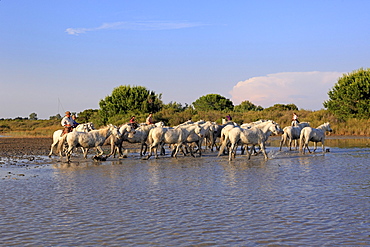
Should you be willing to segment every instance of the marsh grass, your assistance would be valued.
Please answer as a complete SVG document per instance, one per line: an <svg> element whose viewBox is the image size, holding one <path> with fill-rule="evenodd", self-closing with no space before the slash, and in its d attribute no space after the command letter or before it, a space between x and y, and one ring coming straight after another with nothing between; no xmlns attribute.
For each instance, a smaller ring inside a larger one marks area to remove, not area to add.
<svg viewBox="0 0 370 247"><path fill-rule="evenodd" d="M53 120L22 120L16 119L18 120L0 120L0 131L1 135L7 136L18 137L47 137L51 136L54 131L62 128L60 125L59 121Z"/></svg>

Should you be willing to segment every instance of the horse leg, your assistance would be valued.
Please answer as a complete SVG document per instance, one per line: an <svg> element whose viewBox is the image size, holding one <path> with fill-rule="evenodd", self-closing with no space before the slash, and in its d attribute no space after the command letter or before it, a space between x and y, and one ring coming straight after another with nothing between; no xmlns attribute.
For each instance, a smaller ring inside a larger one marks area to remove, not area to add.
<svg viewBox="0 0 370 247"><path fill-rule="evenodd" d="M314 147L313 152L315 152L317 148L317 142L314 142Z"/></svg>
<svg viewBox="0 0 370 247"><path fill-rule="evenodd" d="M231 156L232 152L232 148L234 147L234 144L232 144L230 148L229 146L229 161L233 160L232 159L232 154Z"/></svg>
<svg viewBox="0 0 370 247"><path fill-rule="evenodd" d="M152 156L154 145L158 145L159 144L155 142L153 143L149 146L149 149L147 157L141 159L146 160L147 160ZM156 155L157 157L157 154Z"/></svg>
<svg viewBox="0 0 370 247"><path fill-rule="evenodd" d="M83 155L86 160L87 158L87 154L89 150L89 148L84 148L83 151Z"/></svg>
<svg viewBox="0 0 370 247"><path fill-rule="evenodd" d="M177 154L180 148L182 147L182 143L179 143L177 146L173 157L177 158Z"/></svg>
<svg viewBox="0 0 370 247"><path fill-rule="evenodd" d="M67 162L70 162L71 154L72 154L73 146L70 146L66 152Z"/></svg>
<svg viewBox="0 0 370 247"><path fill-rule="evenodd" d="M265 144L263 141L261 144L260 142L260 147L263 154L264 154L265 160L269 159L268 158L265 148Z"/></svg>
<svg viewBox="0 0 370 247"><path fill-rule="evenodd" d="M198 142L200 141L197 141L196 144L198 147L199 153L199 157L203 156L202 155L202 151L200 146L202 145Z"/></svg>
<svg viewBox="0 0 370 247"><path fill-rule="evenodd" d="M111 150L111 151L108 155L107 157L110 157L112 154L115 159L116 151L116 147L118 146L114 145L113 141L112 140L110 144Z"/></svg>
<svg viewBox="0 0 370 247"><path fill-rule="evenodd" d="M97 146L96 149L97 147L97 151L99 151L98 155L100 156L104 154L104 152L101 147L102 146Z"/></svg>
<svg viewBox="0 0 370 247"><path fill-rule="evenodd" d="M184 143L183 145L190 150L190 153L192 157L195 157L195 155L194 155L192 147L190 147L186 144L188 143Z"/></svg>
<svg viewBox="0 0 370 247"><path fill-rule="evenodd" d="M287 144L289 145L289 151L292 151L292 143L293 141L290 137L289 140Z"/></svg>
<svg viewBox="0 0 370 247"><path fill-rule="evenodd" d="M219 151L218 156L221 156L219 155L224 154L224 150L226 146L226 141L225 141L223 142L222 142L219 148Z"/></svg>
<svg viewBox="0 0 370 247"><path fill-rule="evenodd" d="M140 157L141 157L146 154L147 149L148 145L144 142L141 144Z"/></svg>
<svg viewBox="0 0 370 247"><path fill-rule="evenodd" d="M177 146L171 145L170 144L171 156L171 157L175 157L174 156L176 149ZM182 150L183 153L186 157L186 155L183 149Z"/></svg>
<svg viewBox="0 0 370 247"><path fill-rule="evenodd" d="M53 148L56 147L54 146L58 144L59 140L60 139L57 140L52 143L50 152L48 156L51 157L53 153Z"/></svg>
<svg viewBox="0 0 370 247"><path fill-rule="evenodd" d="M143 155L145 155L147 151L148 145L145 143L143 144L144 148Z"/></svg>
<svg viewBox="0 0 370 247"><path fill-rule="evenodd" d="M164 147L165 143L160 143L159 147L160 149L160 155L165 156L165 151ZM171 144L169 144L170 149L171 148Z"/></svg>
<svg viewBox="0 0 370 247"><path fill-rule="evenodd" d="M155 149L155 158L158 159L159 158L158 155L158 149L159 147L162 151L164 143L158 143L152 147L156 148ZM161 150L160 152L162 152Z"/></svg>
<svg viewBox="0 0 370 247"><path fill-rule="evenodd" d="M283 135L280 141L280 146L279 151L282 151L282 147L284 142L285 142L285 137L284 139Z"/></svg>
<svg viewBox="0 0 370 247"><path fill-rule="evenodd" d="M150 145L147 157L141 158L144 160L148 160L152 154L152 145Z"/></svg>
<svg viewBox="0 0 370 247"><path fill-rule="evenodd" d="M231 145L229 142L225 145L229 148L225 148L223 151L224 155L228 155L229 154L229 150L230 150Z"/></svg>
<svg viewBox="0 0 370 247"><path fill-rule="evenodd" d="M241 145L240 151L241 149L241 154L242 156L245 152L246 149L248 152L247 148L248 150L248 146Z"/></svg>
<svg viewBox="0 0 370 247"><path fill-rule="evenodd" d="M308 141L305 145L309 153L312 153L310 149L309 150L309 146L308 143L309 145Z"/></svg>
<svg viewBox="0 0 370 247"><path fill-rule="evenodd" d="M235 158L234 150L236 145L234 144L236 143L232 143L229 149L229 161L231 161L233 157Z"/></svg>
<svg viewBox="0 0 370 247"><path fill-rule="evenodd" d="M296 139L294 140L295 146L295 150L299 149L298 148L298 140Z"/></svg>
<svg viewBox="0 0 370 247"><path fill-rule="evenodd" d="M252 150L254 154L254 156L257 156L261 151L261 150L257 152L256 147L255 145L252 145Z"/></svg>

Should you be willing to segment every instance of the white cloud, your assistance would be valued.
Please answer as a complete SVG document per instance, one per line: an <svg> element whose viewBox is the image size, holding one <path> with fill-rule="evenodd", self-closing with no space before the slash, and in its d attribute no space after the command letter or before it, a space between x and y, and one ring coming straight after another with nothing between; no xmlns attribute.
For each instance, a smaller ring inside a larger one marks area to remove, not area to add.
<svg viewBox="0 0 370 247"><path fill-rule="evenodd" d="M327 93L334 85L343 74L343 72L325 72L314 71L310 72L285 72L273 74L268 74L267 76L255 77L237 83L230 92L231 98L235 105L239 104L243 101L248 100L256 105L260 105L265 108L272 106L275 104L295 104L299 108L310 110L318 110L323 108L322 102L328 99Z"/></svg>
<svg viewBox="0 0 370 247"><path fill-rule="evenodd" d="M142 21L140 22L125 22L103 23L100 27L90 28L67 28L65 32L71 35L76 35L92 31L105 30L123 29L130 30L162 30L179 29L195 27L199 26L203 26L204 24L199 23L185 22L187 21L181 22L177 22L155 21Z"/></svg>

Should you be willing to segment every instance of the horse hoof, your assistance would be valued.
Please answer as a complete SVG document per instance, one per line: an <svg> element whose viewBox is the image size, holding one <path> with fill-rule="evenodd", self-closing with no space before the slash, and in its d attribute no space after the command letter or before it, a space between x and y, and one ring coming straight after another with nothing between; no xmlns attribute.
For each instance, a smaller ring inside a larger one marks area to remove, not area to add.
<svg viewBox="0 0 370 247"><path fill-rule="evenodd" d="M106 161L107 157L106 157L95 155L93 158L93 160L100 161Z"/></svg>

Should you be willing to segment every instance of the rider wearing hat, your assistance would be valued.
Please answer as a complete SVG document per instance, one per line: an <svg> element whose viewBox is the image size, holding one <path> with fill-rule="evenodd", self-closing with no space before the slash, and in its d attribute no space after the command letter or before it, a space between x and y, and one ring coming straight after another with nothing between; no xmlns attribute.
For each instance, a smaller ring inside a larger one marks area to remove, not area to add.
<svg viewBox="0 0 370 247"><path fill-rule="evenodd" d="M71 116L71 115L70 111L66 111L65 113L65 117L61 120L61 124L64 128L62 134L63 135L72 131L73 126L73 122L74 122Z"/></svg>

